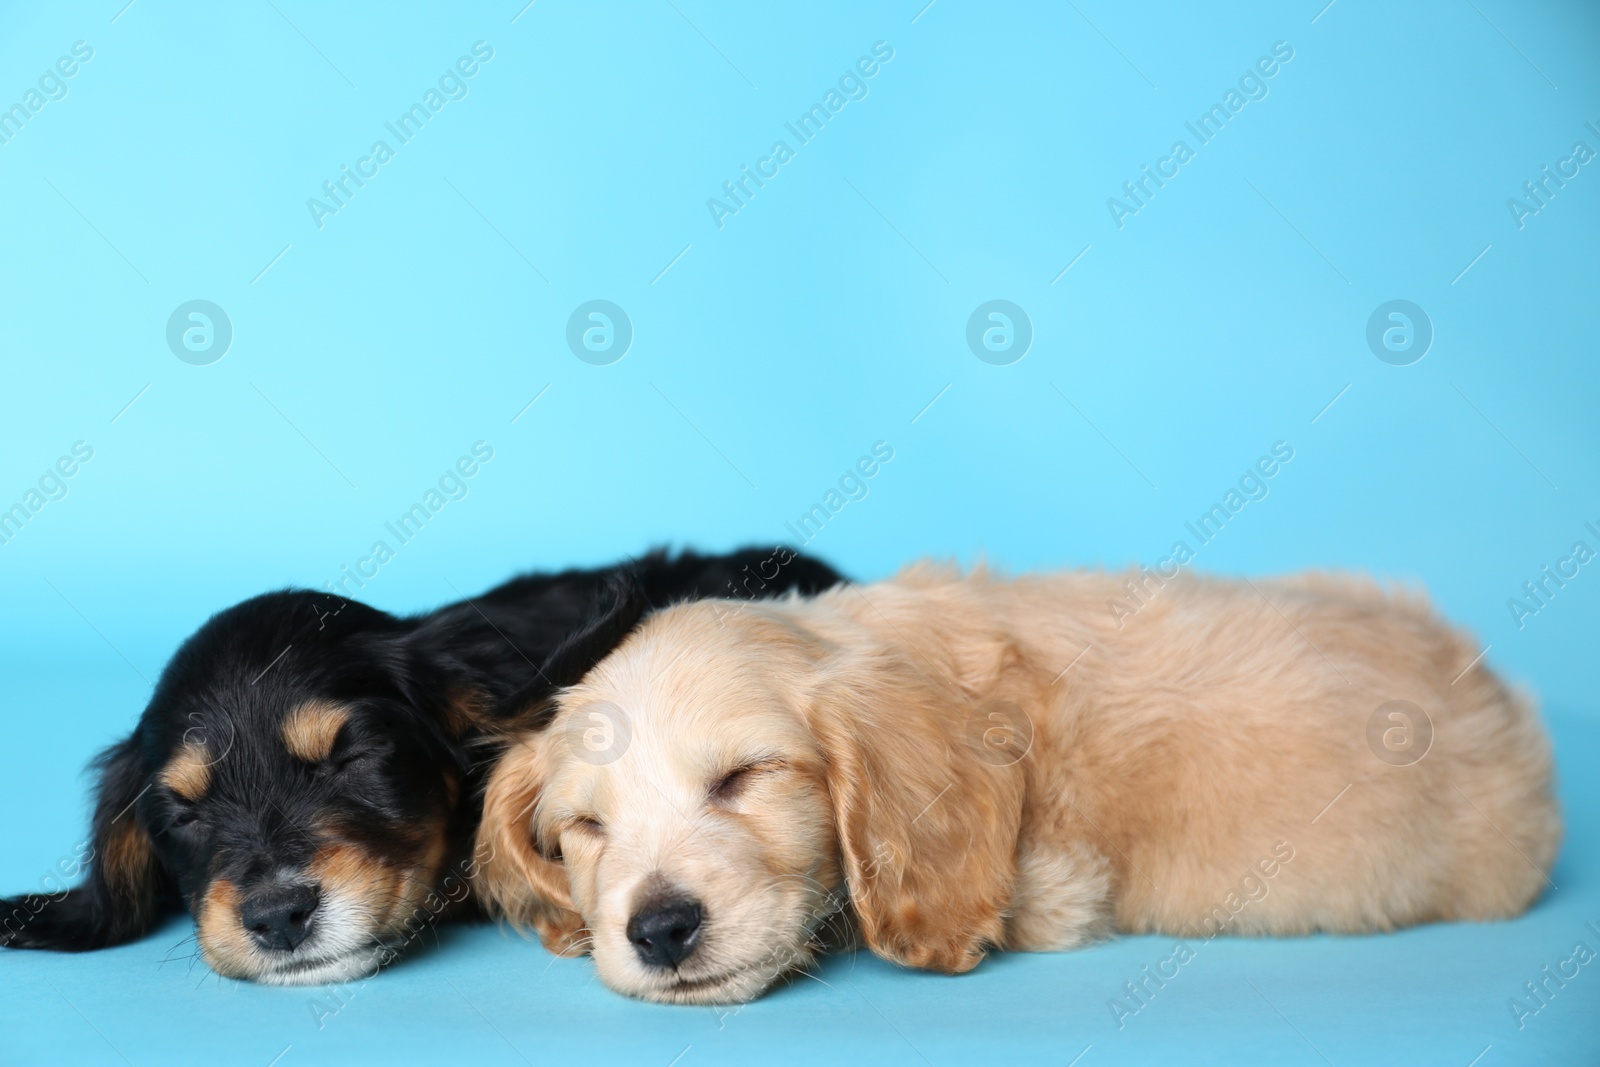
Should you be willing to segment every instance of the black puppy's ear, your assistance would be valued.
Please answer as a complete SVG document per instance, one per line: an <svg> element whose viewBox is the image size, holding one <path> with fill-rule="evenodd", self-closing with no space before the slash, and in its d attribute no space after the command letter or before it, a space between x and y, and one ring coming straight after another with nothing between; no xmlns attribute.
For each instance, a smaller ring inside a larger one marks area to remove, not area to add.
<svg viewBox="0 0 1600 1067"><path fill-rule="evenodd" d="M645 590L631 573L619 572L607 578L585 610L582 619L538 667L534 678L504 701L498 716L507 721L534 712L533 720L517 724L529 729L545 726L552 711L549 701L559 690L577 683L591 668L618 646L639 621L650 605Z"/></svg>
<svg viewBox="0 0 1600 1067"><path fill-rule="evenodd" d="M103 752L95 764L101 771L88 858L88 877L82 885L55 894L31 894L0 901L0 946L77 952L108 947L131 941L147 932L157 919L160 894L160 867L150 835L137 810L137 802L147 787L138 754L138 734Z"/></svg>

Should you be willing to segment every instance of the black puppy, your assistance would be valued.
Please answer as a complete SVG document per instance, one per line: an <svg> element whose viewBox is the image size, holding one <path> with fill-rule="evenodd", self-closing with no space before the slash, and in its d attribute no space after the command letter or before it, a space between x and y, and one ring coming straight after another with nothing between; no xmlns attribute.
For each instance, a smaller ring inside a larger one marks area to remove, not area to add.
<svg viewBox="0 0 1600 1067"><path fill-rule="evenodd" d="M86 882L73 890L0 901L0 945L78 951L125 943L146 934L162 916L188 907L196 919L201 955L218 974L281 984L332 982L375 971L438 915L468 908L481 772L508 735L540 715L557 689L573 683L622 639L646 610L686 599L814 593L844 580L827 565L781 548L711 556L657 552L618 567L519 577L483 595L420 616L399 618L332 594L294 590L257 596L216 615L184 643L168 664L133 735L102 754Z"/></svg>

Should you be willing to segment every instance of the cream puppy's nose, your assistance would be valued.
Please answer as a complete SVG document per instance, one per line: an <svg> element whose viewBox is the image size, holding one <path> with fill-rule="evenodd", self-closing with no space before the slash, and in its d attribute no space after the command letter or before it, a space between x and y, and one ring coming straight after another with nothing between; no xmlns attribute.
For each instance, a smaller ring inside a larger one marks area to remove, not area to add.
<svg viewBox="0 0 1600 1067"><path fill-rule="evenodd" d="M702 907L698 901L678 899L661 900L648 901L629 920L626 933L641 961L648 966L662 968L675 967L694 953L699 943L703 917Z"/></svg>

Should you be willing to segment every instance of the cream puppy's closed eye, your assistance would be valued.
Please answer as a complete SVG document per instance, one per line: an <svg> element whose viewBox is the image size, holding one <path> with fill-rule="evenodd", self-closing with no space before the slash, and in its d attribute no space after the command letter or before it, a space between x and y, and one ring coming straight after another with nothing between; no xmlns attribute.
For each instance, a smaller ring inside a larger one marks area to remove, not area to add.
<svg viewBox="0 0 1600 1067"><path fill-rule="evenodd" d="M1103 611L1120 578L1083 573L1006 580L921 566L875 586L765 604L684 604L656 614L561 699L554 720L507 755L491 774L482 827L486 900L503 915L536 928L552 951L591 951L601 978L616 991L663 1002L744 1001L814 961L825 936L850 923L873 952L907 966L959 974L992 949L1070 949L1114 930L1275 934L1374 931L1422 921L1510 917L1535 900L1561 839L1547 744L1536 717L1479 662L1476 645L1435 619L1418 599L1386 595L1368 583L1312 577L1257 584L1180 579L1122 628ZM1373 747L1371 723L1397 700L1422 711L1431 729L1429 750L1412 760Z"/></svg>

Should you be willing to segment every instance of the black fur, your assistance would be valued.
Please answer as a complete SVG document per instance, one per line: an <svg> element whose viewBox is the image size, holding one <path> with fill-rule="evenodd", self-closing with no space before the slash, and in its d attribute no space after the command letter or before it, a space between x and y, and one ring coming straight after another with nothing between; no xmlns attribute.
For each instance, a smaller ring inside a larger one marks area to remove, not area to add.
<svg viewBox="0 0 1600 1067"><path fill-rule="evenodd" d="M333 839L394 870L409 869L442 830L450 848L435 880L468 857L477 819L480 775L504 738L540 720L558 689L573 683L621 641L646 611L682 600L710 597L748 598L819 591L844 580L827 565L781 548L710 556L660 552L617 567L521 576L482 595L417 617L400 618L330 594L297 589L258 596L217 614L184 643L168 664L132 736L103 753L85 882L70 891L0 900L0 946L80 951L126 943L143 935L164 915L202 903L211 885L225 879L244 895L289 871L301 876ZM293 757L282 742L282 722L291 711L311 701L333 701L352 710L327 759L313 764ZM162 783L161 772L186 742L204 746L210 764L208 789L195 804Z"/></svg>

